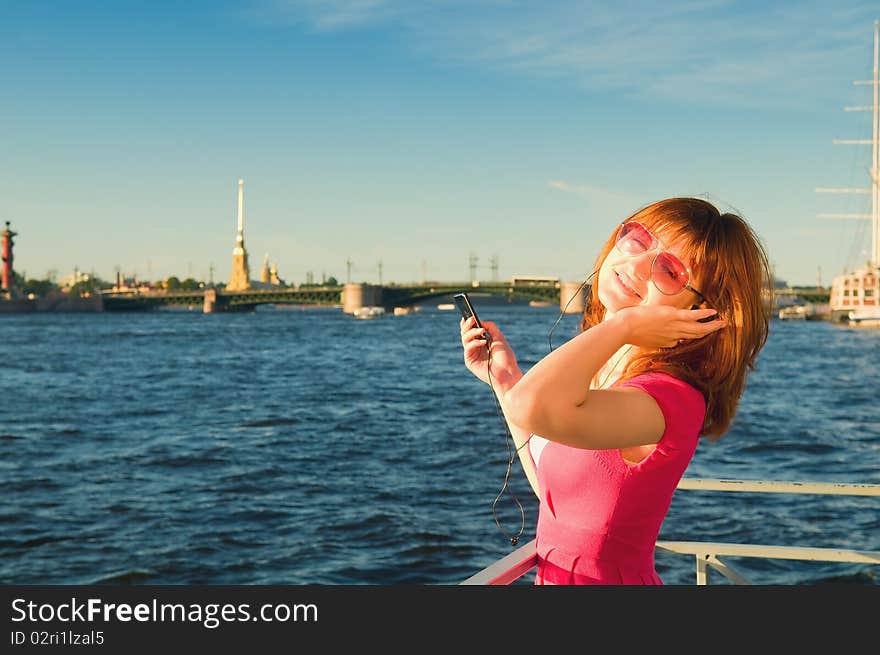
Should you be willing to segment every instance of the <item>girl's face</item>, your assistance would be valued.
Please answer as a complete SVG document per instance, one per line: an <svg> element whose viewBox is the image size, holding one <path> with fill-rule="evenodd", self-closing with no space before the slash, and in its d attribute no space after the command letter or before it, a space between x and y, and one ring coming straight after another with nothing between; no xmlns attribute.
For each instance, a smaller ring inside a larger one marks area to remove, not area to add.
<svg viewBox="0 0 880 655"><path fill-rule="evenodd" d="M687 308L702 302L696 294L686 288L672 296L661 292L652 280L652 275L664 275L663 267L655 267L652 274L652 266L659 252L670 252L690 269L690 263L683 255L674 242L670 245L655 243L642 252L631 252L642 248L619 248L616 244L607 254L600 268L599 277L598 295L608 317L623 308L639 305L671 306L681 308Z"/></svg>

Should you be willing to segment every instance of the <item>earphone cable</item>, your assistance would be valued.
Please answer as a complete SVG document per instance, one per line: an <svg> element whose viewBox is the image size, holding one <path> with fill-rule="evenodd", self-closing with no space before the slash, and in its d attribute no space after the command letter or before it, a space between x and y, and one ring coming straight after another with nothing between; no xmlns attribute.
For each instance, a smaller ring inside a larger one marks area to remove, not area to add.
<svg viewBox="0 0 880 655"><path fill-rule="evenodd" d="M582 291L598 272L597 268L584 280L575 292L571 295L548 333L548 343L550 352L553 352L552 337L553 333L565 314L568 307L571 303Z"/></svg>
<svg viewBox="0 0 880 655"><path fill-rule="evenodd" d="M506 434L505 441L508 454L506 470L502 486L492 504L493 517L499 529L509 537L511 546L516 546L525 529L525 510L517 495L511 490L509 484L515 455L522 446L511 452L511 444L513 438L506 421L492 383L491 366L491 341L487 341L486 345L488 354L487 361L487 375L498 418L504 426ZM521 521L519 532L515 535L510 535L503 527L497 511L497 505L500 499L506 493L511 497L520 511ZM522 445L527 445L528 441Z"/></svg>
<svg viewBox="0 0 880 655"><path fill-rule="evenodd" d="M508 453L507 467L502 486L492 504L493 517L500 531L509 535L511 546L516 546L525 529L525 510L520 500L510 488L510 477L515 457L523 447L527 446L531 439L532 434L520 445L511 451L511 442L515 443L505 418L492 382L491 365L491 342L487 331L487 376L495 405L497 416L504 427L506 435L505 442ZM497 512L497 503L505 492L511 497L520 511L521 523L519 533L511 536L503 527ZM595 269L569 298L552 327L548 335L548 340L551 353L553 349L552 342L552 334L566 312L567 308L599 271Z"/></svg>

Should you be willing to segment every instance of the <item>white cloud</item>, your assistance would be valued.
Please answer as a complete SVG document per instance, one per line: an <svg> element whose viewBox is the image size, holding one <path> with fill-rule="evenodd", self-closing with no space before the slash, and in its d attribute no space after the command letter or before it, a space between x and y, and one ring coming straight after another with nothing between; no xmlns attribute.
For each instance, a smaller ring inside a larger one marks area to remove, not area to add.
<svg viewBox="0 0 880 655"><path fill-rule="evenodd" d="M267 0L257 9L252 10L251 16L270 21L280 19L297 23L302 22L315 31L337 31L361 28L386 22L400 17L407 7L407 3L401 3L394 0Z"/></svg>
<svg viewBox="0 0 880 655"><path fill-rule="evenodd" d="M678 100L693 104L763 107L770 105L797 106L814 96L837 97L842 71L852 70L852 64L869 46L876 5L863 0L759 3L746 6L729 0L681 0L663 3L647 0L629 2L557 0L539 3L509 0L264 0L272 3L267 10L284 19L304 23L316 31L345 30L381 26L398 34L417 55L441 61L464 61L497 70L518 71L532 75L558 77L572 85L592 90L614 89L651 99Z"/></svg>
<svg viewBox="0 0 880 655"><path fill-rule="evenodd" d="M634 211L640 203L636 197L628 193L612 191L589 185L579 184L572 184L562 180L552 180L547 183L550 188L577 196L588 204L593 206L622 211Z"/></svg>

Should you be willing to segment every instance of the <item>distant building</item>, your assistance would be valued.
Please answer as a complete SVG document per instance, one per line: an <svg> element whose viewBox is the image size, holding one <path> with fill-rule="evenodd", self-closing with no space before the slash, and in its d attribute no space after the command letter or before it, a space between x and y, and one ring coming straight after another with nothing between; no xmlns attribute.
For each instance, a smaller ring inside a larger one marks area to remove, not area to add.
<svg viewBox="0 0 880 655"><path fill-rule="evenodd" d="M231 275L229 281L226 286L226 290L233 291L246 290L251 288L250 275L250 271L248 263L248 255L244 244L243 227L243 180L239 178L238 185L238 222L236 240L236 244L233 250L233 259Z"/></svg>
<svg viewBox="0 0 880 655"><path fill-rule="evenodd" d="M58 281L58 286L63 289L69 288L75 286L76 284L88 282L92 276L86 273L84 273L78 270L74 270L70 275L62 278Z"/></svg>
<svg viewBox="0 0 880 655"><path fill-rule="evenodd" d="M284 282L278 275L277 266L274 262L270 268L270 272L269 281L272 285L279 286L284 286Z"/></svg>
<svg viewBox="0 0 880 655"><path fill-rule="evenodd" d="M267 253L264 258L259 281L250 280L250 288L261 289L269 289L281 286L286 286L284 281L278 275L276 263L269 263L269 256Z"/></svg>
<svg viewBox="0 0 880 655"><path fill-rule="evenodd" d="M262 283L269 284L270 281L269 256L268 253L264 256L263 264L261 272L260 280Z"/></svg>

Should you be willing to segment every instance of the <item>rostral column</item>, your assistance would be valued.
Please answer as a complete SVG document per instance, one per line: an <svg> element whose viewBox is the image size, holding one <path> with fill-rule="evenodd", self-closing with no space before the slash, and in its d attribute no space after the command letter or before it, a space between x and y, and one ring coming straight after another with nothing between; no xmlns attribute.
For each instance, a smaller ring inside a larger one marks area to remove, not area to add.
<svg viewBox="0 0 880 655"><path fill-rule="evenodd" d="M14 294L13 257L13 238L17 233L11 231L10 226L10 221L5 221L6 229L0 233L0 259L2 259L2 268L0 274L0 292L10 297Z"/></svg>
<svg viewBox="0 0 880 655"><path fill-rule="evenodd" d="M242 290L246 290L250 288L250 275L247 252L244 245L243 226L243 180L239 178L238 185L238 223L236 240L236 244L233 250L233 259L231 275L229 281L226 286L226 290L237 291Z"/></svg>

